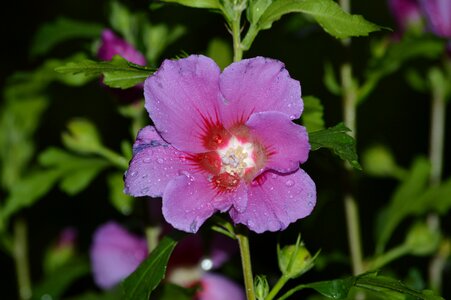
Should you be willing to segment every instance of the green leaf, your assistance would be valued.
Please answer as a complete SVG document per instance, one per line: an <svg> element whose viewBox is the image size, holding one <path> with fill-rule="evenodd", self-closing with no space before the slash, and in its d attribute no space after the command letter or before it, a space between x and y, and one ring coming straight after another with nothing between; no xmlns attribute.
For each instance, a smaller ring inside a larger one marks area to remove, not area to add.
<svg viewBox="0 0 451 300"><path fill-rule="evenodd" d="M222 39L216 38L214 38L209 42L207 50L206 55L214 60L222 70L233 62L233 51L230 46L229 43Z"/></svg>
<svg viewBox="0 0 451 300"><path fill-rule="evenodd" d="M146 53L146 57L148 58L152 65L156 65L160 56L167 47L178 39L186 32L186 28L181 25L177 25L170 27L166 24L160 24L156 25L152 24L145 24L143 27L143 42L147 49Z"/></svg>
<svg viewBox="0 0 451 300"><path fill-rule="evenodd" d="M354 138L346 133L350 131L342 122L337 125L323 130L309 133L309 140L311 147L311 151L319 150L317 149L322 148L327 148L331 150L336 154L342 159L348 161L355 169L361 170L361 166L358 162L358 157L357 155L355 142Z"/></svg>
<svg viewBox="0 0 451 300"><path fill-rule="evenodd" d="M124 188L123 173L114 173L108 176L108 182L110 194L110 201L113 206L121 213L125 215L129 215L132 211L134 203L135 198L127 195L123 192Z"/></svg>
<svg viewBox="0 0 451 300"><path fill-rule="evenodd" d="M123 294L123 300L147 300L152 292L158 285L165 275L167 264L170 256L177 243L175 239L169 236L165 236L158 245L151 253L149 257L137 268L137 270L124 280L122 284Z"/></svg>
<svg viewBox="0 0 451 300"><path fill-rule="evenodd" d="M382 252L391 235L399 223L406 217L412 214L417 209L419 201L421 204L421 196L425 191L429 181L430 164L426 159L422 158L416 159L406 177L397 189L394 194L384 213L382 222L380 222L377 246L378 253Z"/></svg>
<svg viewBox="0 0 451 300"><path fill-rule="evenodd" d="M49 148L39 155L39 161L42 166L51 168L59 173L61 178L60 188L68 194L73 195L85 189L94 178L104 169L109 166L109 162L103 159L98 158L86 157L74 155L57 148Z"/></svg>
<svg viewBox="0 0 451 300"><path fill-rule="evenodd" d="M64 66L61 66L55 69L58 72L65 74L80 74L82 73L89 77L103 75L103 82L110 87L126 89L134 86L144 81L148 77L153 74L152 70L146 67L134 64L117 55L111 61L105 62L97 62L89 60L85 60L81 62L75 62L69 63Z"/></svg>
<svg viewBox="0 0 451 300"><path fill-rule="evenodd" d="M345 38L353 36L366 36L372 32L381 30L381 27L366 20L361 15L352 15L342 10L338 4L331 0L275 0L266 10L260 18L258 24L259 29L269 29L275 21L279 20L285 14L296 12L305 14L313 17L326 32L337 38Z"/></svg>
<svg viewBox="0 0 451 300"><path fill-rule="evenodd" d="M60 170L46 170L44 171L37 171L32 173L16 182L9 195L5 200L5 204L0 214L3 222L6 223L6 220L12 215L21 209L33 205L36 201L50 190L56 182L60 175Z"/></svg>
<svg viewBox="0 0 451 300"><path fill-rule="evenodd" d="M111 25L113 29L121 34L125 39L127 41L133 45L136 45L136 40L137 22L137 18L129 11L127 7L123 5L118 1L112 1L110 7L110 13L109 20Z"/></svg>
<svg viewBox="0 0 451 300"><path fill-rule="evenodd" d="M451 207L451 178L449 178L443 182L439 185L431 187L423 194L422 194L414 207L412 207L412 211L416 214L423 214L429 211L434 211L439 213L443 215L447 213Z"/></svg>
<svg viewBox="0 0 451 300"><path fill-rule="evenodd" d="M323 113L323 107L320 100L313 96L303 96L304 106L304 110L302 116L303 125L306 127L308 132L312 132L324 129L325 125L324 126Z"/></svg>
<svg viewBox="0 0 451 300"><path fill-rule="evenodd" d="M88 38L92 39L99 38L102 30L104 26L96 23L91 23L63 18L58 18L55 22L44 24L37 32L33 39L30 51L32 56L35 56L45 54L57 45L68 40L78 38Z"/></svg>
<svg viewBox="0 0 451 300"><path fill-rule="evenodd" d="M249 0L249 6L247 10L247 17L248 21L252 24L256 24L259 20L262 15L273 1L274 0Z"/></svg>
<svg viewBox="0 0 451 300"><path fill-rule="evenodd" d="M324 76L323 80L324 84L329 91L330 92L335 95L341 95L342 91L342 89L337 79L332 65L330 62L326 62L324 68Z"/></svg>
<svg viewBox="0 0 451 300"><path fill-rule="evenodd" d="M33 290L33 299L38 300L45 299L44 297L51 299L59 299L70 286L74 282L78 279L82 278L90 273L90 264L86 261L79 259L75 259L67 264L62 266L45 277L43 281L38 284Z"/></svg>
<svg viewBox="0 0 451 300"><path fill-rule="evenodd" d="M0 172L0 178L1 186L7 190L10 190L20 178L24 175L25 169L33 155L34 151L34 147L33 134L37 128L41 117L48 104L47 98L38 96L30 96L19 98L12 97L7 98L0 111L0 159L1 163Z"/></svg>
<svg viewBox="0 0 451 300"><path fill-rule="evenodd" d="M68 123L68 132L63 133L62 137L64 145L68 148L74 151L82 153L92 153L98 151L102 146L101 139L96 127L93 123L86 119L79 118L73 120Z"/></svg>
<svg viewBox="0 0 451 300"><path fill-rule="evenodd" d="M161 292L158 298L160 300L191 300L193 299L198 288L197 286L192 288L186 288L170 283L165 283Z"/></svg>
<svg viewBox="0 0 451 300"><path fill-rule="evenodd" d="M339 300L346 299L352 287L357 287L380 293L387 293L389 294L394 292L398 294L406 295L422 300L443 300L443 298L434 294L434 293L428 290L420 291L411 288L399 281L388 277L379 276L374 273L367 273L360 275L341 279L329 280L300 285L290 290L278 299L280 300L284 300L296 292L306 288L310 288L315 290L327 298Z"/></svg>
<svg viewBox="0 0 451 300"><path fill-rule="evenodd" d="M172 3L178 3L178 4L190 7L197 8L203 8L210 9L219 10L223 7L222 6L219 0L162 0L163 2Z"/></svg>

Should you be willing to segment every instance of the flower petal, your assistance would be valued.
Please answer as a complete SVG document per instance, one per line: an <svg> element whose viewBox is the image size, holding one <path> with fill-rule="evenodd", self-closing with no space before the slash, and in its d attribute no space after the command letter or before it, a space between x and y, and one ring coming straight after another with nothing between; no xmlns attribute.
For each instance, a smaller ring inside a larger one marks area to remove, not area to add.
<svg viewBox="0 0 451 300"><path fill-rule="evenodd" d="M248 192L248 204L246 210L240 213L233 208L229 211L234 223L241 223L245 225L250 229L258 233L266 231L277 231L285 229L291 223L310 214L316 202L316 188L314 182L301 168L295 172L287 175L283 175L270 172L263 173L259 178L249 185Z"/></svg>
<svg viewBox="0 0 451 300"><path fill-rule="evenodd" d="M259 140L263 145L268 153L268 160L264 169L272 169L284 173L291 172L299 168L299 163L303 163L307 160L310 149L310 145L308 142L308 136L305 127L295 124L285 114L277 112L264 112L252 114L245 125L250 129L251 135Z"/></svg>
<svg viewBox="0 0 451 300"><path fill-rule="evenodd" d="M244 289L236 283L227 278L223 276L211 273L205 273L200 282L201 286L200 291L196 295L196 299L203 300L245 300Z"/></svg>
<svg viewBox="0 0 451 300"><path fill-rule="evenodd" d="M228 210L232 204L232 197L217 197L217 192L212 185L203 174L191 174L185 173L185 175L180 176L171 181L166 188L163 195L163 214L167 222L177 229L189 232L196 233L205 220L218 210L223 211Z"/></svg>
<svg viewBox="0 0 451 300"><path fill-rule="evenodd" d="M181 173L192 169L190 162L186 159L186 155L165 142L151 125L140 130L133 148L134 155L130 163L129 168L125 174L125 193L136 197L141 196L146 196L157 197L162 196L165 188L169 181L180 175Z"/></svg>
<svg viewBox="0 0 451 300"><path fill-rule="evenodd" d="M303 109L303 103L301 99L301 89L298 81L291 78L283 63L279 61L267 58L259 57L247 59L232 64L224 70L220 78L220 86L221 92L225 99L221 106L221 113L224 124L226 128L238 122L246 121L251 114L256 112L271 111L276 111L284 113L294 119L299 118Z"/></svg>
<svg viewBox="0 0 451 300"><path fill-rule="evenodd" d="M122 227L114 222L110 222L103 225L96 230L90 252L91 261L94 279L97 285L104 289L110 289L134 271L138 266L147 256L147 247L145 239L133 235L128 232Z"/></svg>
<svg viewBox="0 0 451 300"><path fill-rule="evenodd" d="M104 60L111 60L115 55L119 55L129 61L136 64L142 65L146 65L146 58L130 44L126 41L116 35L113 31L109 29L102 30L101 40L101 44L98 50L97 55L99 59Z"/></svg>
<svg viewBox="0 0 451 300"><path fill-rule="evenodd" d="M192 55L186 58L178 60L165 60L157 72L146 80L144 86L145 106L156 127L164 139L178 149L196 153L205 152L205 146L202 138L205 134L207 124L217 124L218 118L219 76L220 70L213 60L204 56Z"/></svg>
<svg viewBox="0 0 451 300"><path fill-rule="evenodd" d="M227 261L236 254L237 254L239 250L238 245L235 241L228 237L222 234L215 234L211 242L211 247L210 252L208 256L212 263L211 268L215 269L219 268Z"/></svg>
<svg viewBox="0 0 451 300"><path fill-rule="evenodd" d="M427 17L428 22L431 29L436 35L446 38L451 38L451 1L447 0L420 0L420 3Z"/></svg>

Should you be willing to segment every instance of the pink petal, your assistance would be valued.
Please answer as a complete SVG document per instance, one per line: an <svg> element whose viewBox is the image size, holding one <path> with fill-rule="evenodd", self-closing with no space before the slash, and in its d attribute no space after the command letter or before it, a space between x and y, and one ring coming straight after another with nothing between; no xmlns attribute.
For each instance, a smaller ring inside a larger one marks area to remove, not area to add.
<svg viewBox="0 0 451 300"><path fill-rule="evenodd" d="M236 283L225 277L211 273L205 273L200 282L201 286L201 290L196 294L198 300L245 300L244 289Z"/></svg>
<svg viewBox="0 0 451 300"><path fill-rule="evenodd" d="M110 222L103 225L96 230L90 252L94 280L98 286L104 289L110 289L133 272L138 266L147 256L147 247L145 239L140 238L131 234L119 225L113 222Z"/></svg>
<svg viewBox="0 0 451 300"><path fill-rule="evenodd" d="M203 174L191 174L185 173L185 175L180 176L171 181L166 188L163 195L163 214L167 222L176 228L183 231L195 233L204 222L216 211L227 211L233 203L231 197L217 195L217 191L212 186L212 185Z"/></svg>
<svg viewBox="0 0 451 300"><path fill-rule="evenodd" d="M307 160L310 149L310 145L308 142L308 135L305 128L292 122L287 115L277 112L264 112L252 114L246 124L250 131L252 136L256 137L265 147L268 154L268 161L265 166L266 169L272 169L284 173L291 172L299 168L299 163L303 163Z"/></svg>
<svg viewBox="0 0 451 300"><path fill-rule="evenodd" d="M136 141L133 147L134 155L130 163L129 169L125 174L125 193L134 196L150 196L155 197L162 196L168 182L178 176L183 172L191 170L190 162L186 159L186 155L165 142L158 134L153 126L148 126L140 130Z"/></svg>
<svg viewBox="0 0 451 300"><path fill-rule="evenodd" d="M207 124L214 124L218 122L218 115L219 79L220 70L213 60L204 56L192 55L186 58L178 60L165 60L159 70L145 81L144 92L146 101L145 106L156 127L164 139L178 149L196 153L205 152L206 147L202 138L205 135Z"/></svg>
<svg viewBox="0 0 451 300"><path fill-rule="evenodd" d="M228 260L239 251L238 243L234 240L221 234L215 234L211 243L211 248L209 256L212 262L212 268L219 268Z"/></svg>
<svg viewBox="0 0 451 300"><path fill-rule="evenodd" d="M444 38L451 38L451 1L447 0L419 0L425 13L431 30L437 35Z"/></svg>
<svg viewBox="0 0 451 300"><path fill-rule="evenodd" d="M119 55L129 61L136 64L142 65L146 65L146 58L130 44L126 41L116 35L111 29L106 29L102 31L101 42L97 55L100 60L111 60L115 55Z"/></svg>
<svg viewBox="0 0 451 300"><path fill-rule="evenodd" d="M287 175L282 175L270 172L266 172L249 185L248 194L248 204L246 210L240 213L232 207L230 214L235 223L241 223L245 225L250 229L258 233L266 231L277 231L285 229L291 223L310 214L316 202L316 188L314 182L301 168L295 172Z"/></svg>
<svg viewBox="0 0 451 300"><path fill-rule="evenodd" d="M232 64L223 71L220 78L220 86L221 92L225 99L221 107L221 113L224 124L227 128L235 123L246 120L253 112L276 111L287 114L292 119L296 119L300 117L303 109L303 103L301 99L301 92L300 83L290 77L282 62L268 58L256 57L257 58L247 59Z"/></svg>

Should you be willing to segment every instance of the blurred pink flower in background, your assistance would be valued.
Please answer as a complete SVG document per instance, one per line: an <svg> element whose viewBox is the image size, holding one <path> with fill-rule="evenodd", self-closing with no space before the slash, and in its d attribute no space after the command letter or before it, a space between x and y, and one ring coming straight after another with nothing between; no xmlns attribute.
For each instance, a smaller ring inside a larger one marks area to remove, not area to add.
<svg viewBox="0 0 451 300"><path fill-rule="evenodd" d="M214 236L211 246L210 256L205 255L205 249L203 241L199 235L192 235L179 242L170 258L167 269L166 280L185 287L200 286L194 300L245 300L243 289L237 284L224 276L210 272L221 266L237 249L236 243L221 235ZM97 229L94 235L90 253L94 281L101 289L111 289L132 273L147 256L147 245L145 239L129 232L120 225L114 222L108 222Z"/></svg>

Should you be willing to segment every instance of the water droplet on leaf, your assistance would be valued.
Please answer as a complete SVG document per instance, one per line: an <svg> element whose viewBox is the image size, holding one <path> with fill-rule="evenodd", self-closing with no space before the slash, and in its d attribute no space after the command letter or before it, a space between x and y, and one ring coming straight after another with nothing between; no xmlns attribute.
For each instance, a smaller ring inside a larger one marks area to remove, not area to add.
<svg viewBox="0 0 451 300"><path fill-rule="evenodd" d="M291 187L295 185L293 184L295 184L293 180L287 180L289 181L285 181L287 182L285 183L287 187Z"/></svg>

